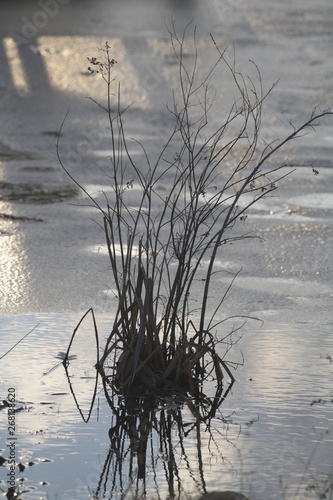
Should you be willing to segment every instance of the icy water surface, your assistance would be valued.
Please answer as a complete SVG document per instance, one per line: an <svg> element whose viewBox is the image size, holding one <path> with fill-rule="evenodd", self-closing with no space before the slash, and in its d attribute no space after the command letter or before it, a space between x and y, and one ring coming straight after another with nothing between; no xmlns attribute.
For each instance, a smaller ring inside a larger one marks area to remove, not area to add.
<svg viewBox="0 0 333 500"><path fill-rule="evenodd" d="M1 356L25 334L38 324L34 331L1 360L1 401L14 389L17 402L15 417L15 459L22 471L15 469L16 483L25 499L84 499L95 493L101 498L120 498L121 491L128 492L127 498L133 498L130 476L140 494L146 492L147 499L166 498L173 492L175 498L197 498L200 492L218 489L234 489L247 494L254 500L281 499L283 487L287 498L317 498L327 485L326 479L332 471L332 439L333 409L332 395L333 367L332 361L333 343L330 329L314 329L269 323L260 328L254 324L245 326L242 338L227 357L232 361L241 361L243 352L245 365L238 367L234 386L209 426L197 426L193 415L181 401L171 401L155 414L148 440L146 463L143 467L139 453L130 454L128 437L117 441L109 431L116 424L100 385L90 420L87 424L81 418L71 393L61 361L61 353L66 352L71 333L79 318L73 315L35 315L1 318ZM77 399L84 416L88 415L95 382L96 350L92 324L88 322L75 339L70 354L75 356L71 363L76 376L72 379ZM7 407L0 410L1 424L1 457L8 458L8 442ZM110 329L111 318L105 315L97 318L101 341ZM5 463L0 469L2 490L7 492L6 477L9 468ZM151 418L147 407L146 420Z"/></svg>
<svg viewBox="0 0 333 500"><path fill-rule="evenodd" d="M234 276L242 268L229 300L223 304L223 315L243 314L266 319L262 329L256 321L246 326L243 339L228 353L231 361L240 362L244 353L244 365L236 370L236 382L209 428L197 425L185 401L171 401L154 415L143 408L143 426L152 421L145 465L140 455L131 453L129 440L115 435L115 416L106 401L100 385L89 422L83 422L72 396L61 361L81 312L92 306L97 311L101 345L112 324L112 279L99 217L61 169L55 153L59 127L70 110L60 138L62 159L78 181L100 200L111 193L109 171L110 139L103 111L87 98L105 100L105 85L87 71L87 57L96 56L107 39L118 62L115 81L121 81L123 106L131 105L125 117L126 135L143 143L153 165L174 123L164 105L170 104L179 78L179 68L173 57L165 21L175 19L179 35L190 20L189 33L197 25L198 70L201 77L215 64L217 55L209 33L233 61L234 47L237 71L253 78L253 60L259 67L265 93L277 79L281 81L264 103L260 145L282 139L308 118L316 106L323 110L332 107L332 0L277 2L273 0L125 1L65 2L29 37L24 23L45 20L41 2L0 1L0 313L0 357L35 326L35 330L0 361L0 391L1 457L15 452L15 479L24 499L84 499L93 496L118 499L133 480L148 499L197 498L202 491L233 489L247 494L252 500L330 498L327 475L332 478L333 364L332 334L333 282L332 254L333 242L333 148L332 123L325 119L315 132L294 142L287 154L292 165L314 165L320 175L302 167L284 181L274 196L252 207L243 231L260 237L225 248L216 268ZM80 409L87 418L95 385L96 348L91 324L73 343L73 380ZM234 87L223 71L210 81L215 98L209 127L219 127L234 98ZM2 401L16 392L15 436L9 436L8 408ZM137 142L129 140L130 153L143 173L148 164ZM0 486L4 495L7 490L8 462L0 463ZM172 174L159 188L161 193L170 191L174 179ZM227 170L233 167L241 149L224 163ZM134 210L138 205L138 192L133 186L131 204ZM285 163L284 151L268 167ZM220 281L211 292L221 294ZM179 143L174 143L172 153L179 151Z"/></svg>

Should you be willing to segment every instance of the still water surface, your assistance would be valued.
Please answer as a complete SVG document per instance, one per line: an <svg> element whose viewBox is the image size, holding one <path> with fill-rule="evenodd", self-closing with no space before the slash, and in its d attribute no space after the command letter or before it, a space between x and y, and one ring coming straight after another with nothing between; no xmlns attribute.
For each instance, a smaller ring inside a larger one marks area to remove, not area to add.
<svg viewBox="0 0 333 500"><path fill-rule="evenodd" d="M286 498L318 498L327 486L327 478L333 467L332 447L333 415L332 389L333 375L333 342L330 328L315 331L305 326L293 327L284 324L246 325L241 341L228 353L228 359L239 362L244 354L244 365L237 368L235 384L210 425L196 426L193 415L185 404L181 411L179 400L160 406L154 417L143 410L152 427L148 440L146 461L143 474L139 454L130 454L128 437L110 443L109 430L116 423L100 385L90 420L86 425L81 418L71 394L59 354L66 351L71 334L79 319L76 315L38 314L1 318L0 352L1 356L33 327L38 326L30 335L1 360L1 400L6 399L9 388L14 388L18 402L16 415L16 462L26 467L21 473L16 467L16 481L25 499L87 499L96 492L102 498L121 498L121 491L129 493L123 498L133 498L130 488L130 476L141 494L145 492L148 499L163 498L197 498L201 492L219 489L240 490L254 500L275 499ZM88 414L95 383L96 351L93 332L87 323L75 339L71 352L77 356L70 362L76 377L72 380L82 412ZM1 456L7 458L8 429L6 407L0 411L1 429ZM105 315L97 318L101 343L110 329L112 318ZM1 490L7 492L6 475L8 470L5 465L0 468Z"/></svg>

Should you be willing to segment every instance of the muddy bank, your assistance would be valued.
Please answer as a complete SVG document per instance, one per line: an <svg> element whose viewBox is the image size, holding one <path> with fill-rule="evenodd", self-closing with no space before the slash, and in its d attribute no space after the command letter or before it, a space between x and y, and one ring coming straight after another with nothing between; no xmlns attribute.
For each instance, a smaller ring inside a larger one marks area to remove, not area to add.
<svg viewBox="0 0 333 500"><path fill-rule="evenodd" d="M29 152L15 150L10 148L11 147L7 146L0 141L0 162L3 161L28 160L38 158L38 154Z"/></svg>
<svg viewBox="0 0 333 500"><path fill-rule="evenodd" d="M79 189L74 186L62 186L39 184L33 184L0 182L0 201L8 201L18 203L43 204L48 203L56 203L75 198L79 196Z"/></svg>

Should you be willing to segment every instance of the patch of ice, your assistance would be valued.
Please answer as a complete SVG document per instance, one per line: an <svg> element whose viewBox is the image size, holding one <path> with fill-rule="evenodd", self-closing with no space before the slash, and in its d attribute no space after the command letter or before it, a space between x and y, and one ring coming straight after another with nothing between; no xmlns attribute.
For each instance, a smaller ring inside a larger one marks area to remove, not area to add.
<svg viewBox="0 0 333 500"><path fill-rule="evenodd" d="M108 255L108 249L106 245L99 244L91 246L88 246L87 249L90 252L97 253L103 255ZM127 245L122 245L122 246L121 248L120 244L115 244L115 251L117 256L121 256L123 252L125 255L128 249ZM139 252L139 247L135 245L133 245L132 250L132 258L138 258Z"/></svg>
<svg viewBox="0 0 333 500"><path fill-rule="evenodd" d="M333 209L333 193L312 193L308 194L294 197L289 200L289 204L290 203L304 207L322 209Z"/></svg>
<svg viewBox="0 0 333 500"><path fill-rule="evenodd" d="M265 293L283 295L287 297L295 297L315 296L321 294L332 294L333 290L329 286L311 281L304 281L294 278L286 278L272 277L268 278L260 277L243 277L239 276L235 282L235 286L249 290L254 290Z"/></svg>
<svg viewBox="0 0 333 500"><path fill-rule="evenodd" d="M251 214L251 219L261 219L266 218L264 219L285 220L289 220L292 222L312 222L315 220L319 220L313 218L304 216L298 213L294 213L294 212L289 213L288 211L280 211L282 210L276 211L270 210L267 214L267 212L263 214Z"/></svg>

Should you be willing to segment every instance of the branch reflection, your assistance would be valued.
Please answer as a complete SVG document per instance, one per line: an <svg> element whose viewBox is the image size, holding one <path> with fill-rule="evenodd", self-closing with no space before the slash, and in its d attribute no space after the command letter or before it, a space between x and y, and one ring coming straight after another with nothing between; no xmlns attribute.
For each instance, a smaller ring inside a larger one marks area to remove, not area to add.
<svg viewBox="0 0 333 500"><path fill-rule="evenodd" d="M226 461L221 450L223 441L228 438L220 432L229 425L219 411L219 407L231 389L233 382L223 391L219 387L213 398L209 398L201 390L195 394L185 395L180 393L168 398L137 397L133 395L127 397L119 396L111 398L104 378L104 392L112 411L112 422L109 430L110 448L103 467L95 494L96 498L168 498L172 499L189 498L199 493L206 492L205 465L207 454L218 456L222 463Z"/></svg>

